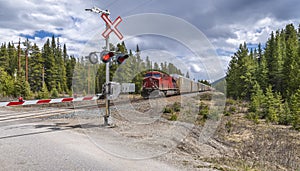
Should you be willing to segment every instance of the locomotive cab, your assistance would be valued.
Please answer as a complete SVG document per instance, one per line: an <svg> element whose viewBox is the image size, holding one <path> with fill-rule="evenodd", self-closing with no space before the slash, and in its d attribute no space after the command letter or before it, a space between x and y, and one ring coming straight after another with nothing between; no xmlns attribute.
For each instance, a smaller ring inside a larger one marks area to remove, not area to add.
<svg viewBox="0 0 300 171"><path fill-rule="evenodd" d="M146 73L144 78L143 83L142 96L144 97L155 96L166 95L171 92L177 89L176 82L170 75L157 71L151 71Z"/></svg>
<svg viewBox="0 0 300 171"><path fill-rule="evenodd" d="M153 96L157 96L159 95L159 91L155 91L155 90L159 90L160 81L161 79L161 74L160 72L156 72L152 71L154 72L148 72L146 73L144 78L143 81L142 94L140 94L144 97L149 97L151 93Z"/></svg>

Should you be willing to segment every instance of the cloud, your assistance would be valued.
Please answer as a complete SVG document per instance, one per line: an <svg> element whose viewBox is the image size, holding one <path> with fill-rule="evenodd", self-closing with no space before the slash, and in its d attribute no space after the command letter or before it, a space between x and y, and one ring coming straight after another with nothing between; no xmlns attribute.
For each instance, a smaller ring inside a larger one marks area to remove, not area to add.
<svg viewBox="0 0 300 171"><path fill-rule="evenodd" d="M132 15L142 13L161 13L175 16L192 24L207 37L214 47L225 69L231 56L235 52L240 43L247 42L254 45L260 42L263 43L267 40L271 31L283 28L287 23L293 23L297 26L300 20L300 10L297 9L300 5L300 1L296 0L291 0L285 1L279 0L267 1L255 0L250 1L244 0L210 1L198 0L180 1L166 0L162 1L154 0L117 0L113 1L83 0L25 0L4 1L0 1L0 32L1 42L18 41L20 36L23 40L26 37L30 38L32 42L36 42L41 47L46 40L51 37L51 34L60 35L60 42L67 44L69 54L80 56L88 41L98 41L101 47L104 41L101 34L104 29L104 23L99 15L84 11L85 8L90 8L95 5L104 9L109 8L111 14L110 16L113 21L119 14L123 18ZM142 37L136 36L125 42L129 48L135 50L136 44L139 44L141 49L152 49L165 50L171 49L175 56L182 56L182 59L187 59L191 65L190 69L194 71L199 71L200 66L193 66L193 54L182 45L178 44L177 40L162 39L154 36ZM162 24L158 19L157 24L151 26L154 28L160 28ZM135 24L136 27L141 26L140 22ZM200 49L205 51L205 47ZM40 34L44 32L48 34Z"/></svg>

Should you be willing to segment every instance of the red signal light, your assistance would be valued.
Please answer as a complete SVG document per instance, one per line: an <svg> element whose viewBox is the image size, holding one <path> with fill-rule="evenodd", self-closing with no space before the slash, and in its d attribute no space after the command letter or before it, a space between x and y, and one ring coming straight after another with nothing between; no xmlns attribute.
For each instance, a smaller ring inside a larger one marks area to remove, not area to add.
<svg viewBox="0 0 300 171"><path fill-rule="evenodd" d="M110 61L110 60L114 55L114 53L113 52L110 52L103 54L101 58L102 62L106 63Z"/></svg>

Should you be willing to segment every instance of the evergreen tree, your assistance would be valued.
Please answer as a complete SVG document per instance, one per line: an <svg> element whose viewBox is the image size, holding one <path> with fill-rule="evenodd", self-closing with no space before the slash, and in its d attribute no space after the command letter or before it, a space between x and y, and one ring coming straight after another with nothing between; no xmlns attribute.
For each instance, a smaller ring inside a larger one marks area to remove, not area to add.
<svg viewBox="0 0 300 171"><path fill-rule="evenodd" d="M12 76L16 75L18 64L17 51L13 44L14 43L10 43L9 41L8 46L8 57L9 59L8 64L9 62L7 72Z"/></svg>
<svg viewBox="0 0 300 171"><path fill-rule="evenodd" d="M249 112L253 112L255 115L254 119L255 118L262 118L264 117L262 111L262 104L265 103L265 97L262 90L260 86L256 81L255 84L253 88L254 92L251 97L251 101L250 105Z"/></svg>
<svg viewBox="0 0 300 171"><path fill-rule="evenodd" d="M273 93L272 90L272 86L269 86L266 91L265 99L263 105L263 109L262 113L263 115L262 119L263 118L270 122L277 123L278 121L278 107L279 107L281 103L278 99L279 98L275 98Z"/></svg>
<svg viewBox="0 0 300 171"><path fill-rule="evenodd" d="M292 124L297 130L300 126L299 108L300 94L299 90L300 84L300 24L297 32L292 24L288 24L286 28L276 32L275 34L272 32L266 44L265 51L262 51L261 44L258 45L258 50L254 50L249 53L245 43L239 47L238 51L235 53L230 62L226 77L227 85L227 96L236 99L250 100L251 101L249 110L251 117L265 119L270 122L283 124L287 125Z"/></svg>
<svg viewBox="0 0 300 171"><path fill-rule="evenodd" d="M240 88L240 92L241 98L246 100L250 100L251 96L252 91L253 93L253 88L256 80L255 75L256 68L257 66L255 63L255 62L252 50L251 51L249 55L246 55L247 48L245 42L243 49L245 52L244 56L240 59L240 64L238 60L238 62L240 67L240 78L239 76L241 83Z"/></svg>
<svg viewBox="0 0 300 171"><path fill-rule="evenodd" d="M46 85L47 84L43 84L42 88L38 93L38 97L36 98L43 99L48 99L49 97L49 92Z"/></svg>
<svg viewBox="0 0 300 171"><path fill-rule="evenodd" d="M189 74L188 70L185 76L186 78L190 78Z"/></svg>
<svg viewBox="0 0 300 171"><path fill-rule="evenodd" d="M266 56L267 61L269 84L272 85L273 89L282 93L282 78L283 60L284 56L285 44L284 37L281 35L284 35L278 32L280 31L276 31L276 35L274 37L274 33L272 31L271 37L268 41L267 43L265 56Z"/></svg>
<svg viewBox="0 0 300 171"><path fill-rule="evenodd" d="M258 46L257 59L258 66L257 64L256 75L256 80L260 86L263 91L265 91L267 87L269 81L268 80L268 71L266 59L262 52L261 44L259 42Z"/></svg>
<svg viewBox="0 0 300 171"><path fill-rule="evenodd" d="M236 86L238 79L238 66L237 61L238 59L236 55L235 55L231 57L231 61L230 61L226 76L227 90L227 96L233 98L233 99L237 99L239 96L239 92L236 88Z"/></svg>
<svg viewBox="0 0 300 171"><path fill-rule="evenodd" d="M151 61L149 60L149 56L147 56L145 61L146 65L146 69L149 69L147 70L152 69Z"/></svg>
<svg viewBox="0 0 300 171"><path fill-rule="evenodd" d="M44 62L38 46L35 43L32 47L32 51L33 51L29 59L29 80L30 86L32 90L32 91L37 92L41 90L43 82L42 78L43 76L43 64Z"/></svg>
<svg viewBox="0 0 300 171"><path fill-rule="evenodd" d="M278 123L284 125L290 125L292 123L293 119L292 114L291 116L291 112L289 108L288 102L285 102L283 105L282 110L279 114L279 119Z"/></svg>
<svg viewBox="0 0 300 171"><path fill-rule="evenodd" d="M71 90L73 77L75 65L76 65L76 60L74 56L71 56L70 59L69 58L66 62L66 75L67 81L66 79L67 85L67 89L70 91Z"/></svg>
<svg viewBox="0 0 300 171"><path fill-rule="evenodd" d="M22 94L23 98L29 100L27 99L32 99L33 97L33 93L32 93L30 85L28 81L25 81L23 87L23 89Z"/></svg>
<svg viewBox="0 0 300 171"><path fill-rule="evenodd" d="M69 61L69 57L68 57L66 44L64 44L63 49L63 58L65 66L67 62L68 59Z"/></svg>
<svg viewBox="0 0 300 171"><path fill-rule="evenodd" d="M7 44L3 43L0 48L0 65L6 72L8 71L9 61L9 56L6 45Z"/></svg>
<svg viewBox="0 0 300 171"><path fill-rule="evenodd" d="M159 70L159 66L155 61L154 64L154 68L152 69L156 70Z"/></svg>
<svg viewBox="0 0 300 171"><path fill-rule="evenodd" d="M20 96L24 98L25 99L31 99L33 95L31 91L30 85L25 79L25 77L24 70L21 70L22 76L17 78L15 81L14 86L14 93L15 97L20 97Z"/></svg>
<svg viewBox="0 0 300 171"><path fill-rule="evenodd" d="M276 54L275 51L276 41L275 43L274 31L273 33L272 31L271 36L268 40L266 44L265 55L265 56L267 63L269 83L267 83L272 85L273 82L271 81L274 80L274 74L276 69L274 63L276 63L275 58L274 58Z"/></svg>
<svg viewBox="0 0 300 171"><path fill-rule="evenodd" d="M42 50L42 56L44 61L45 77L45 82L47 87L49 87L49 89L56 87L56 72L58 71L55 71L55 59L54 55L53 50L50 46L50 42L48 38ZM52 42L52 48L53 46L55 47L57 45L53 45L53 39Z"/></svg>
<svg viewBox="0 0 300 171"><path fill-rule="evenodd" d="M55 86L51 88L51 92L54 88L59 91L60 94L62 90L61 84L63 75L62 77L63 70L64 66L64 65L62 57L62 51L60 47L59 40L59 38L58 37L56 43L53 35L52 39L52 43L56 44L55 45L51 44L51 48L53 52L54 56L54 60L55 62L53 66L53 68L54 74L52 76L55 82Z"/></svg>
<svg viewBox="0 0 300 171"><path fill-rule="evenodd" d="M59 93L67 92L68 90L67 85L66 70L65 59L66 53L66 49L63 50L63 52L59 43L59 39L57 37L57 41L56 58L56 65L58 68L58 77L57 88Z"/></svg>
<svg viewBox="0 0 300 171"><path fill-rule="evenodd" d="M286 57L284 61L284 63L283 72L285 76L283 81L283 85L286 89L284 96L287 97L294 93L299 87L300 83L300 68L299 63L300 58L298 55L298 40L297 33L293 25L289 24L290 25L287 25L285 30L286 50Z"/></svg>
<svg viewBox="0 0 300 171"><path fill-rule="evenodd" d="M252 85L254 82L252 77L253 73L253 69L252 65L249 69L246 63L250 60L248 54L248 50L245 42L243 45L241 44L237 52L232 56L232 60L230 62L226 77L227 87L227 94L228 96L234 98L232 99L245 98L249 98L249 90ZM252 84L250 85L246 84L246 82L248 82ZM245 90L246 87L246 92Z"/></svg>
<svg viewBox="0 0 300 171"><path fill-rule="evenodd" d="M300 100L300 88L291 96L290 103L290 110L292 117L292 124L295 129L300 130L300 102L299 104Z"/></svg>
<svg viewBox="0 0 300 171"><path fill-rule="evenodd" d="M141 52L140 51L138 44L136 46L136 52L137 54Z"/></svg>
<svg viewBox="0 0 300 171"><path fill-rule="evenodd" d="M0 97L3 97L10 96L14 95L14 81L12 77L5 71L4 70L1 66L0 68Z"/></svg>

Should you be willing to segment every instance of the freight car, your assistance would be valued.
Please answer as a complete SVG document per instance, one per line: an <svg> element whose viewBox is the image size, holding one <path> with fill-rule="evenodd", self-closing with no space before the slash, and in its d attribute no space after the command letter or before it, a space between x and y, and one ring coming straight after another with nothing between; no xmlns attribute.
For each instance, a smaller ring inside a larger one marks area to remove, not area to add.
<svg viewBox="0 0 300 171"><path fill-rule="evenodd" d="M172 95L176 95L180 94L198 92L203 91L207 91L211 90L211 87L207 85L197 82L176 74L170 75L167 74L159 71L150 71L145 74L143 81L142 93L140 94L147 99L149 96L153 97L165 95L165 96Z"/></svg>

